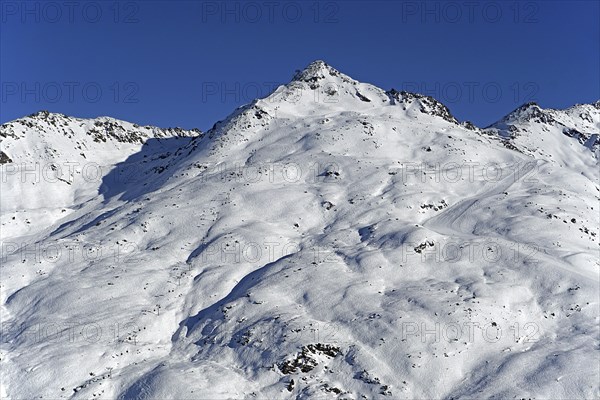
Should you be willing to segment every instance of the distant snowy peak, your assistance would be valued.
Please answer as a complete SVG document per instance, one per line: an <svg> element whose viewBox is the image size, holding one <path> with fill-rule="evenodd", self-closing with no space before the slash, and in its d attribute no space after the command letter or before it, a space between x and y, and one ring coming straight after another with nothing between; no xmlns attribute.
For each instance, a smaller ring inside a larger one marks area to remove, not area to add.
<svg viewBox="0 0 600 400"><path fill-rule="evenodd" d="M527 103L519 107L494 124L484 130L489 133L497 134L509 141L520 150L529 153L539 153L548 155L552 159L564 164L568 163L568 158L576 152L585 151L581 154L585 157L586 151L589 158L589 150L596 159L600 158L600 101L590 104L578 104L563 110L553 109L545 109L533 102ZM565 153L567 148L572 148L571 153Z"/></svg>
<svg viewBox="0 0 600 400"><path fill-rule="evenodd" d="M522 105L504 117L494 125L503 124L510 124L531 122L546 123L551 123L555 121L550 110L543 110L536 102L529 102Z"/></svg>
<svg viewBox="0 0 600 400"><path fill-rule="evenodd" d="M152 126L143 126L109 117L99 117L92 119L75 118L58 113L53 113L43 110L28 116L0 125L0 137L4 138L9 136L16 137L37 133L61 133L65 135L83 133L90 136L97 142L105 142L112 140L123 143L142 143L149 138L162 138L178 136L186 137L200 135L201 131L197 129L187 130L178 127L172 128L160 128ZM82 128L76 132L75 127Z"/></svg>
<svg viewBox="0 0 600 400"><path fill-rule="evenodd" d="M0 163L6 163L14 161L29 161L50 160L60 158L94 158L94 152L101 151L114 151L120 149L140 146L150 139L199 136L203 133L197 129L187 130L180 128L161 128L150 126L142 126L108 117L100 117L93 119L84 119L71 117L46 111L40 111L25 117L0 125Z"/></svg>
<svg viewBox="0 0 600 400"><path fill-rule="evenodd" d="M530 102L522 105L491 126L492 127L502 127L506 125L514 125L530 123L534 123L551 125L553 124L570 125L585 129L595 129L599 128L600 118L600 100L591 104L577 104L564 110L552 109L544 109L534 102Z"/></svg>

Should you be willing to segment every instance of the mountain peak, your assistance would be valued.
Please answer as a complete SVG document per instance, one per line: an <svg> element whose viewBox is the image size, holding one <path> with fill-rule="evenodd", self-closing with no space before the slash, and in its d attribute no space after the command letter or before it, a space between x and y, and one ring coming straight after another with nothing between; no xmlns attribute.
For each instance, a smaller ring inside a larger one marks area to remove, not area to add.
<svg viewBox="0 0 600 400"><path fill-rule="evenodd" d="M47 110L40 110L27 116L27 118L42 120L44 120L50 118L68 118L68 116L64 114L59 113L51 112Z"/></svg>
<svg viewBox="0 0 600 400"><path fill-rule="evenodd" d="M314 68L319 69L325 69L330 68L332 67L325 62L326 61L320 60L316 60L312 62L304 69Z"/></svg>
<svg viewBox="0 0 600 400"><path fill-rule="evenodd" d="M532 101L525 103L520 106L519 108L523 108L524 109L534 107L540 108L540 106L535 101Z"/></svg>
<svg viewBox="0 0 600 400"><path fill-rule="evenodd" d="M521 105L516 108L510 113L508 115L516 116L520 116L527 115L538 112L543 111L543 110L536 102L532 101L528 102Z"/></svg>
<svg viewBox="0 0 600 400"><path fill-rule="evenodd" d="M503 118L500 122L508 123L519 122L531 122L531 121L543 123L551 123L555 121L552 114L552 110L548 110L541 107L535 102L527 102L517 108Z"/></svg>
<svg viewBox="0 0 600 400"><path fill-rule="evenodd" d="M353 79L337 70L321 60L315 60L302 70L297 70L291 82L303 82L308 83L311 88L314 89L320 86L319 82L328 79L326 78L336 77L340 78L344 82L353 84L357 83Z"/></svg>
<svg viewBox="0 0 600 400"><path fill-rule="evenodd" d="M306 67L302 70L297 70L292 80L307 81L317 78L315 79L324 78L325 74L330 72L330 70L335 70L330 66L322 60L317 60L312 62Z"/></svg>

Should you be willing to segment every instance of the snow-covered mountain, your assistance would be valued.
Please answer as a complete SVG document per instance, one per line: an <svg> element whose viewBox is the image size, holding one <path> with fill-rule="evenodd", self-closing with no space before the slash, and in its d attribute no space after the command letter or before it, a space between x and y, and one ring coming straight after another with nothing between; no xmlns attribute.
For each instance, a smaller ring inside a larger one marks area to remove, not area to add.
<svg viewBox="0 0 600 400"><path fill-rule="evenodd" d="M98 189L103 177L117 164L143 153L147 161L146 152L164 157L202 133L197 130L187 131L180 128L163 129L149 126L140 126L111 118L81 119L42 111L27 117L10 122L0 126L0 160L2 167L2 200L0 206L0 219L3 229L3 238L27 234L49 226L68 215L83 202L98 198ZM137 172L132 166L124 165L119 183L127 184L134 182ZM9 230L11 236L4 236Z"/></svg>
<svg viewBox="0 0 600 400"><path fill-rule="evenodd" d="M596 168L600 154L600 100L593 104L578 104L564 110L543 109L534 103L526 103L496 123L489 127L490 133L499 135L505 138L520 150L532 156L545 159L563 166L571 166L575 164L580 164L580 168ZM594 156L590 158L590 152Z"/></svg>
<svg viewBox="0 0 600 400"><path fill-rule="evenodd" d="M561 111L525 105L484 130L456 120L445 106L431 97L380 88L356 81L318 60L269 95L238 109L207 132L142 127L106 118L83 120L43 112L2 126L1 228L2 396L13 398L201 399L233 398L598 398L599 236L598 104L577 106ZM61 173L48 176L23 173L26 164L36 162L63 166Z"/></svg>

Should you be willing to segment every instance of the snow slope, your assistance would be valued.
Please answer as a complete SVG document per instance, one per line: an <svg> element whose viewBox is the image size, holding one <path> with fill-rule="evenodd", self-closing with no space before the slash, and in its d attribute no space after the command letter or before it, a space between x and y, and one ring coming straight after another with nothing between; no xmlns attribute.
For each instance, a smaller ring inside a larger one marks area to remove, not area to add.
<svg viewBox="0 0 600 400"><path fill-rule="evenodd" d="M151 153L174 151L166 146L176 149L202 133L198 130L188 131L178 128L162 129L148 126L144 127L106 117L87 120L42 111L33 115L0 126L0 159L4 159L2 173L2 201L0 205L0 220L4 231L10 230L12 237L30 234L41 228L50 226L68 215L83 203L98 198L98 187L103 177L118 163L133 155L143 153L141 148L152 148ZM118 183L125 184L132 180L137 171L124 165L125 172ZM167 139L175 138L176 146L167 145Z"/></svg>
<svg viewBox="0 0 600 400"><path fill-rule="evenodd" d="M317 60L269 96L241 107L206 133L144 129L118 121L123 130L95 141L89 127L115 120L86 121L46 113L1 126L1 151L14 162L2 164L2 233L1 304L3 331L1 350L3 396L11 398L201 399L213 398L596 398L600 395L598 355L598 250L599 202L598 139L599 105L579 105L563 111L526 105L485 130L457 121L446 107L431 97L382 89L355 80ZM75 185L43 178L35 186L16 179L12 166L23 160L94 162L104 167L98 179L75 179ZM75 143L60 136L63 123L77 126ZM45 126L48 118L66 122Z"/></svg>

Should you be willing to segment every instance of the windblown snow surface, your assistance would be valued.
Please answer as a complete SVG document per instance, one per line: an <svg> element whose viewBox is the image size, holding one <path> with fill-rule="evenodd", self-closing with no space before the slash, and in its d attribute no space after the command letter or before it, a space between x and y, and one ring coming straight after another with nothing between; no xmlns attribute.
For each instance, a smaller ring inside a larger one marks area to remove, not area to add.
<svg viewBox="0 0 600 400"><path fill-rule="evenodd" d="M599 397L599 210L600 102L553 111L528 103L486 129L457 121L445 106L430 97L361 84L318 60L270 95L244 106L206 132L143 127L105 117L89 120L42 112L0 126L2 264L1 269L1 397L17 399L282 399L286 398L503 399L570 399Z"/></svg>

